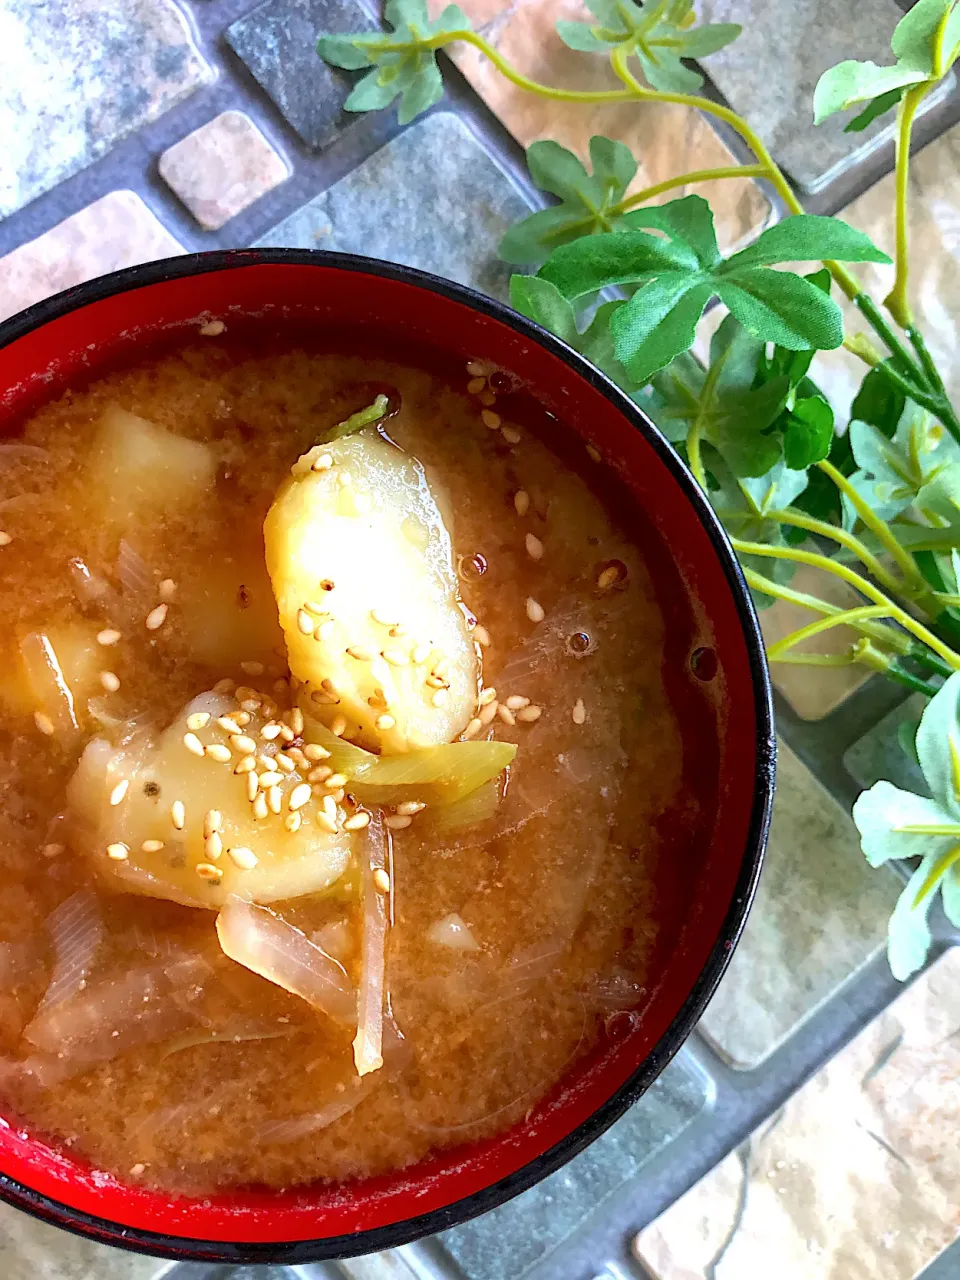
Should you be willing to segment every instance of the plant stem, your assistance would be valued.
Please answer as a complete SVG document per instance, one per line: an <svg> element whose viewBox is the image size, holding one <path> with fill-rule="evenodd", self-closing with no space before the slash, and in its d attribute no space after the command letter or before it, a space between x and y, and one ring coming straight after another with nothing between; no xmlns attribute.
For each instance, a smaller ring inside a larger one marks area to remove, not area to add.
<svg viewBox="0 0 960 1280"><path fill-rule="evenodd" d="M903 573L906 586L913 592L925 595L929 594L929 585L923 577L912 556L898 541L887 523L877 516L851 483L826 459L816 464L849 500L865 525L880 541ZM901 589L894 585L893 590Z"/></svg>
<svg viewBox="0 0 960 1280"><path fill-rule="evenodd" d="M416 48L441 48L447 44L459 41L471 45L487 57L506 79L518 87L543 98L560 101L595 103L602 102L624 102L634 100L636 95L630 90L591 90L580 91L555 88L530 79L514 69L493 45L480 34L468 29L446 32L433 37L428 41L417 44ZM390 49L397 49L396 45L391 45Z"/></svg>
<svg viewBox="0 0 960 1280"><path fill-rule="evenodd" d="M670 178L635 193L628 198L611 207L609 213L615 216L646 202L665 192L679 187L712 180L734 178L767 177L766 167L760 164L753 165L731 166L693 171Z"/></svg>
<svg viewBox="0 0 960 1280"><path fill-rule="evenodd" d="M775 559L787 560L821 569L845 581L874 603L889 606L889 616L920 641L942 657L952 670L960 670L960 655L944 643L926 627L893 602L878 588L869 581L844 565L819 554L786 547L781 547L732 539L731 543L738 555L752 555Z"/></svg>
<svg viewBox="0 0 960 1280"><path fill-rule="evenodd" d="M876 579L889 589L895 592L901 590L901 585L885 568L882 564L856 536L839 527L792 510L770 510L767 515L772 520L808 531L834 541L853 553Z"/></svg>
<svg viewBox="0 0 960 1280"><path fill-rule="evenodd" d="M909 164L913 123L920 104L929 91L929 82L908 89L898 105L898 121L895 180L896 186L895 212L896 220L896 246L895 253L896 273L894 286L884 303L896 322L907 331L913 326L913 319L907 295L909 271Z"/></svg>
<svg viewBox="0 0 960 1280"><path fill-rule="evenodd" d="M769 661L775 661L799 643L839 626L871 618L879 619L890 616L890 610L884 605L871 605L843 611L835 615L817 620L789 634L768 648L767 653Z"/></svg>

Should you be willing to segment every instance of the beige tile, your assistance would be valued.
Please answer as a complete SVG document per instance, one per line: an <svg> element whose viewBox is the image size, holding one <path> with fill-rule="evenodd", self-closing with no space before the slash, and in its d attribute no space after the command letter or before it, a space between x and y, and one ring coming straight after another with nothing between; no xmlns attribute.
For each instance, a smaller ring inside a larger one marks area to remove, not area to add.
<svg viewBox="0 0 960 1280"><path fill-rule="evenodd" d="M0 321L42 299L97 276L128 266L183 253L183 248L133 191L120 190L112 192L63 221L33 241L27 242L0 259Z"/></svg>
<svg viewBox="0 0 960 1280"><path fill-rule="evenodd" d="M703 117L685 108L660 104L577 105L547 101L513 86L477 51L467 46L452 52L460 68L504 124L524 146L543 138L554 139L585 157L590 136L600 133L627 143L641 163L635 187L650 185L681 172L734 164L732 154ZM465 0L462 6L472 21L518 70L538 81L560 87L593 90L619 86L604 58L574 52L563 45L555 31L556 19L581 20L590 16L579 0ZM757 234L770 216L769 204L753 181L737 179L703 184L696 189L714 205L721 245L727 249ZM432 13L442 10L446 0L429 0ZM679 188L661 198L665 201L686 193Z"/></svg>
<svg viewBox="0 0 960 1280"><path fill-rule="evenodd" d="M166 150L160 157L158 168L162 177L204 228L215 231L289 176L288 166L250 118L244 112L229 110L215 117Z"/></svg>
<svg viewBox="0 0 960 1280"><path fill-rule="evenodd" d="M960 950L944 956L809 1082L772 1119L635 1239L635 1254L658 1280L847 1280L910 1280L958 1236L956 1188L960 1179L960 1148L955 1139L960 1119Z"/></svg>
<svg viewBox="0 0 960 1280"><path fill-rule="evenodd" d="M0 1205L0 1274L4 1280L154 1280L170 1265L161 1261L82 1239L58 1228L39 1222L28 1215L6 1205Z"/></svg>
<svg viewBox="0 0 960 1280"><path fill-rule="evenodd" d="M700 1023L700 1029L727 1060L741 1068L754 1066L769 1054L844 981L884 945L887 921L903 885L889 868L872 869L867 865L852 821L791 750L781 742L771 835L758 894L741 940L724 977Z"/></svg>

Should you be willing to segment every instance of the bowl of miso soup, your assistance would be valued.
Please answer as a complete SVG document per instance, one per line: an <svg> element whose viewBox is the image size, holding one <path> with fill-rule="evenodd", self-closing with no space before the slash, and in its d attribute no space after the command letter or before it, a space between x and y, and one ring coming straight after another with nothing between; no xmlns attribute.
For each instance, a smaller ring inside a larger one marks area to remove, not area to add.
<svg viewBox="0 0 960 1280"><path fill-rule="evenodd" d="M181 1259L300 1262L383 1249L467 1219L530 1187L600 1135L651 1084L693 1028L733 951L756 887L774 778L770 694L754 612L731 550L702 494L640 409L562 342L495 301L416 271L334 254L254 250L199 254L123 271L43 302L0 327L0 1196L46 1220L103 1241Z"/></svg>

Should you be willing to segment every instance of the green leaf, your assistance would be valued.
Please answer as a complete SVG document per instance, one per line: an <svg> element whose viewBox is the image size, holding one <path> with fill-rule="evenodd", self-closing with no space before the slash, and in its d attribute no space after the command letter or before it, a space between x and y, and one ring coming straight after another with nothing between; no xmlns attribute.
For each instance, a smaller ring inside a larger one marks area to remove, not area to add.
<svg viewBox="0 0 960 1280"><path fill-rule="evenodd" d="M897 25L891 40L891 47L899 62L920 71L927 77L934 75L934 44L938 30L945 14L953 10L955 0L918 0Z"/></svg>
<svg viewBox="0 0 960 1280"><path fill-rule="evenodd" d="M397 95L397 89L391 84L383 84L380 79L381 71L374 69L358 81L344 103L344 109L358 112L381 109L390 105Z"/></svg>
<svg viewBox="0 0 960 1280"><path fill-rule="evenodd" d="M510 300L514 308L559 337L570 346L577 347L579 336L573 307L554 286L544 279L522 275L512 275L510 282Z"/></svg>
<svg viewBox="0 0 960 1280"><path fill-rule="evenodd" d="M824 396L817 396L797 400L788 415L783 430L784 459L789 468L801 470L828 456L834 433L834 413Z"/></svg>
<svg viewBox="0 0 960 1280"><path fill-rule="evenodd" d="M876 369L871 369L866 375L851 406L850 417L874 425L889 438L893 437L906 405L906 397L884 374Z"/></svg>
<svg viewBox="0 0 960 1280"><path fill-rule="evenodd" d="M722 272L738 271L745 266L765 266L794 261L835 261L890 263L890 257L875 246L867 236L838 218L799 214L784 219L762 233L754 243L726 260Z"/></svg>
<svg viewBox="0 0 960 1280"><path fill-rule="evenodd" d="M636 55L639 61L645 78L650 87L661 92L690 94L698 91L704 83L703 78L698 72L685 66L678 55L672 49L646 47L641 46L636 49Z"/></svg>
<svg viewBox="0 0 960 1280"><path fill-rule="evenodd" d="M578 350L598 368L622 388L636 398L637 384L628 374L616 356L614 337L611 328L612 316L627 304L622 299L601 304L597 310L591 323L579 339Z"/></svg>
<svg viewBox="0 0 960 1280"><path fill-rule="evenodd" d="M664 272L698 272L699 265L694 251L680 242L664 240L637 230L588 236L556 249L540 271L540 276L551 281L567 298L575 298L613 285L644 284Z"/></svg>
<svg viewBox="0 0 960 1280"><path fill-rule="evenodd" d="M527 216L508 230L499 247L499 255L505 261L516 264L541 263L559 246L585 236L608 231L625 224L617 208L637 170L637 162L625 144L596 135L590 141L592 176L573 153L552 141L536 142L527 149L527 162L532 178L538 187L559 197L562 204Z"/></svg>
<svg viewBox="0 0 960 1280"><path fill-rule="evenodd" d="M682 35L682 56L686 58L701 58L716 52L727 46L739 37L743 27L734 23L705 24Z"/></svg>
<svg viewBox="0 0 960 1280"><path fill-rule="evenodd" d="M839 307L813 284L790 272L774 271L765 267L748 267L717 279L716 291L730 311L751 334L765 341L771 341L791 350L818 349L834 349L842 344L843 320Z"/></svg>
<svg viewBox="0 0 960 1280"><path fill-rule="evenodd" d="M578 52L608 54L611 46L609 41L603 39L596 35L588 24L574 21L558 20L554 26L562 42L568 47Z"/></svg>
<svg viewBox="0 0 960 1280"><path fill-rule="evenodd" d="M906 86L902 85L887 92L872 100L864 110L846 124L844 128L844 133L855 133L863 131L875 120L885 114L898 104L906 90Z"/></svg>
<svg viewBox="0 0 960 1280"><path fill-rule="evenodd" d="M849 60L832 67L821 76L814 93L814 122L818 125L831 115L857 105L922 82L927 78L924 72L907 66L883 67L869 61L863 62Z"/></svg>
<svg viewBox="0 0 960 1280"><path fill-rule="evenodd" d="M665 273L647 283L622 307L612 316L611 323L616 355L636 384L642 384L679 354L691 346L695 338L696 326L712 293L710 285L697 283L686 273Z"/></svg>
<svg viewBox="0 0 960 1280"><path fill-rule="evenodd" d="M335 66L350 70L358 70L371 65L371 57L361 44L357 43L358 36L329 34L318 37L317 50L323 60Z"/></svg>
<svg viewBox="0 0 960 1280"><path fill-rule="evenodd" d="M699 265L707 270L722 262L715 231L713 214L707 201L698 195L690 195L659 206L650 206L630 212L624 216L624 222L632 229L650 228L664 232L670 239L689 246L695 255Z"/></svg>

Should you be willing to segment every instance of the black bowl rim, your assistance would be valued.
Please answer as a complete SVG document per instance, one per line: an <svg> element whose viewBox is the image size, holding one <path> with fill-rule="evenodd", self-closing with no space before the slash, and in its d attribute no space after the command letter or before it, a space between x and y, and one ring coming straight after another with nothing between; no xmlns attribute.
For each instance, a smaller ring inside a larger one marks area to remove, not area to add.
<svg viewBox="0 0 960 1280"><path fill-rule="evenodd" d="M253 1264L267 1263L295 1265L387 1250L463 1223L508 1201L560 1168L604 1132L649 1088L692 1032L722 976L742 932L756 892L770 821L776 770L776 743L771 686L758 620L743 574L726 534L704 494L656 426L613 382L557 337L504 304L468 287L414 268L349 254L281 248L206 251L132 266L79 285L37 303L0 324L0 349L71 311L126 291L180 278L247 266L282 265L333 267L409 284L455 301L496 320L552 352L603 395L638 429L680 486L709 537L733 595L744 634L753 682L757 740L754 801L743 860L729 911L700 976L661 1040L625 1083L585 1121L548 1150L508 1176L450 1205L384 1226L325 1239L288 1242L217 1242L132 1228L73 1208L0 1174L0 1199L58 1226L94 1240L169 1259Z"/></svg>

